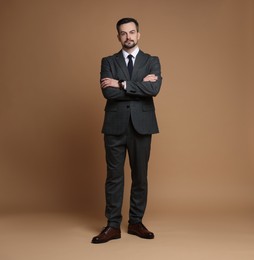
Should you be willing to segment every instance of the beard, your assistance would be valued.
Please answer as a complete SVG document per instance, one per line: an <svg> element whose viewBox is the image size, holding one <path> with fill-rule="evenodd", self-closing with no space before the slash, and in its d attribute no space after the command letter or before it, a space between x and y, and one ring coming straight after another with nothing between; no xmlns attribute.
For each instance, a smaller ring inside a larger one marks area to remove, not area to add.
<svg viewBox="0 0 254 260"><path fill-rule="evenodd" d="M125 44L123 46L127 49L131 49L136 46L138 42L131 41L127 41L123 43Z"/></svg>

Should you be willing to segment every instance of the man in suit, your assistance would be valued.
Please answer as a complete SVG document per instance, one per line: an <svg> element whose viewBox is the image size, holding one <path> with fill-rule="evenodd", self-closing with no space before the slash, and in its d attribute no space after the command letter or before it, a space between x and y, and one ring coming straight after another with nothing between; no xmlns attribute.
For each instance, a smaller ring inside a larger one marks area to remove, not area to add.
<svg viewBox="0 0 254 260"><path fill-rule="evenodd" d="M105 187L106 201L106 207L105 214L107 218L107 226L102 230L100 234L92 239L92 243L103 243L121 237L120 225L122 220L122 216L121 211L122 207L124 183L124 164L127 151L129 156L132 182L131 189L129 217L128 233L146 239L154 239L154 234L146 228L142 222L147 202L147 175L148 163L150 154L151 140L152 134L159 133L155 112L153 98L159 93L162 79L159 58L146 54L139 49L138 44L140 37L138 22L132 18L123 18L117 22L118 39L122 46L122 50L111 56L102 59L101 68L101 87L103 95L107 100L105 108L105 116L102 131L104 134L107 168L107 175Z"/></svg>

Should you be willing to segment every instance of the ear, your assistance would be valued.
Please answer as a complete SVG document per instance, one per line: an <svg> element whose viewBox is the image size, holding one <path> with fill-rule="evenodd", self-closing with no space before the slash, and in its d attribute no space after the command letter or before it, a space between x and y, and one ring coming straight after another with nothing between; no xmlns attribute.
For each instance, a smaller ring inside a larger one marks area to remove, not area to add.
<svg viewBox="0 0 254 260"><path fill-rule="evenodd" d="M138 33L137 37L138 35L138 40L139 40L141 35L140 35L139 31Z"/></svg>

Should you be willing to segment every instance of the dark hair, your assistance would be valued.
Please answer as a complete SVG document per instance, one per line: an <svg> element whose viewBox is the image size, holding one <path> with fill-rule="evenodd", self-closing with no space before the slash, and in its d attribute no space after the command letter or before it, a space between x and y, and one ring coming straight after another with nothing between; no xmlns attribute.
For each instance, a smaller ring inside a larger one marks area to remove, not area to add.
<svg viewBox="0 0 254 260"><path fill-rule="evenodd" d="M119 34L119 29L122 24L130 23L131 22L135 23L137 30L138 33L139 29L139 25L136 19L132 18L123 18L119 20L116 25L116 28Z"/></svg>

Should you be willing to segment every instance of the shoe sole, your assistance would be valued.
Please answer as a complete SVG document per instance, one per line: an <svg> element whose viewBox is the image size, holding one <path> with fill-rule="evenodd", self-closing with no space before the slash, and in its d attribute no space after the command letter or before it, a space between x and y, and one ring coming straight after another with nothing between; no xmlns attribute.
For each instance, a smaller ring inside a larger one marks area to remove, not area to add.
<svg viewBox="0 0 254 260"><path fill-rule="evenodd" d="M91 243L96 244L100 244L108 242L112 240L120 239L121 237L122 236L117 236L115 237L114 237L108 240L104 241L91 241Z"/></svg>
<svg viewBox="0 0 254 260"><path fill-rule="evenodd" d="M145 237L141 236L137 233L132 231L128 231L128 234L134 235L144 239L154 239L154 235L153 237Z"/></svg>

